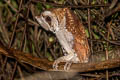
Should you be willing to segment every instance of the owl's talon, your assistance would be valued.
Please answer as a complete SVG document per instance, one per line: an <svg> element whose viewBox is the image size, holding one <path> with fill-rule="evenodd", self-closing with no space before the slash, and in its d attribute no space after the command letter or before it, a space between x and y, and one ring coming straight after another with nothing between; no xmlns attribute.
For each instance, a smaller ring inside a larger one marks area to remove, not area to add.
<svg viewBox="0 0 120 80"><path fill-rule="evenodd" d="M72 63L72 62L69 61L65 63L67 64L64 65L64 69L65 71L69 70ZM53 69L58 70L58 64L61 62L57 60L55 60L55 62L53 64Z"/></svg>
<svg viewBox="0 0 120 80"><path fill-rule="evenodd" d="M55 60L53 64L53 69L58 70L58 65L60 62L61 61Z"/></svg>
<svg viewBox="0 0 120 80"><path fill-rule="evenodd" d="M72 63L73 62L67 61L69 62L66 62L65 66L64 64L64 69L65 71L69 70Z"/></svg>

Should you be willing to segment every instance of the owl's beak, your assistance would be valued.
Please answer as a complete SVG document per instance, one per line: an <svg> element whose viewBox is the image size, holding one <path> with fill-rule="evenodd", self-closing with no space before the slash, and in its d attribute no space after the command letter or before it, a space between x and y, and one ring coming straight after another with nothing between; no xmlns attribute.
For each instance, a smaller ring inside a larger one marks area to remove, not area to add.
<svg viewBox="0 0 120 80"><path fill-rule="evenodd" d="M41 23L40 16L35 16L35 18L38 22L40 24Z"/></svg>
<svg viewBox="0 0 120 80"><path fill-rule="evenodd" d="M35 16L35 18L37 21L42 27L43 28L48 31L49 29L46 24L45 24L43 19L39 16Z"/></svg>

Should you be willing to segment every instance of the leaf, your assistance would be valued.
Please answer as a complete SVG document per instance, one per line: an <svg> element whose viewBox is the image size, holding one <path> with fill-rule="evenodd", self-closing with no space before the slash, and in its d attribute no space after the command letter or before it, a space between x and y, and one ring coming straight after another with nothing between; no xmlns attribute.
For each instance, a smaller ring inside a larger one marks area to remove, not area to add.
<svg viewBox="0 0 120 80"><path fill-rule="evenodd" d="M40 10L41 12L42 8L42 4L41 3L37 3L37 7L39 11Z"/></svg>
<svg viewBox="0 0 120 80"><path fill-rule="evenodd" d="M93 35L95 39L100 39L99 35L98 35L93 32Z"/></svg>
<svg viewBox="0 0 120 80"><path fill-rule="evenodd" d="M46 9L52 8L52 6L47 4L45 5Z"/></svg>
<svg viewBox="0 0 120 80"><path fill-rule="evenodd" d="M14 8L18 9L18 5L16 1L17 0L11 0L11 3Z"/></svg>
<svg viewBox="0 0 120 80"><path fill-rule="evenodd" d="M50 53L48 51L45 55L48 59L49 61L53 61L53 59Z"/></svg>
<svg viewBox="0 0 120 80"><path fill-rule="evenodd" d="M89 34L88 29L85 29L86 36L89 38L90 37Z"/></svg>
<svg viewBox="0 0 120 80"><path fill-rule="evenodd" d="M49 42L54 42L54 37L49 37Z"/></svg>

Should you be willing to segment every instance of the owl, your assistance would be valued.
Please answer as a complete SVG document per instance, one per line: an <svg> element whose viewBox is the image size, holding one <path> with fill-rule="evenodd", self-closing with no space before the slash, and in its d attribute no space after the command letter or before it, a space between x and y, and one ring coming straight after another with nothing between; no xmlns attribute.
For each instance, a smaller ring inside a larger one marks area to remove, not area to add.
<svg viewBox="0 0 120 80"><path fill-rule="evenodd" d="M63 49L63 51L65 54L65 55L61 57L56 60L55 61L53 64L53 68L57 69L58 65L58 63L62 62L66 62L65 67L64 65L64 70L68 70L70 65L72 64L70 63L87 63L89 60L90 53L89 50L89 46L85 31L84 27L75 13L74 13L68 8L55 8L47 10L43 12L42 12L40 16L37 16L35 17L38 22L45 30L53 32L56 36Z"/></svg>

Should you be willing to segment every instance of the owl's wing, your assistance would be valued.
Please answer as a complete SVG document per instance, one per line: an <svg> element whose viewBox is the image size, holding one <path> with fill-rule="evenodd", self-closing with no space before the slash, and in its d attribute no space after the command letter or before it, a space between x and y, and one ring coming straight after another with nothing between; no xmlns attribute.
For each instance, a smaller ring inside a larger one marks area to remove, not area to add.
<svg viewBox="0 0 120 80"><path fill-rule="evenodd" d="M74 48L81 63L82 62L88 62L88 59L90 55L89 51L89 47L87 38L85 32L84 27L81 25L79 30L81 31L77 34L79 35L75 35L74 42ZM83 29L82 30L82 28L83 28Z"/></svg>
<svg viewBox="0 0 120 80"><path fill-rule="evenodd" d="M74 44L73 49L74 47L76 54L77 52L77 55L80 60L80 62L88 62L89 54L90 56L89 49L88 40L87 39L84 27L77 16L71 11L69 10L71 9L67 9L66 12L66 26L68 30L68 31L72 32L72 33L74 37Z"/></svg>

